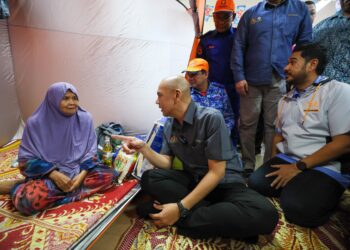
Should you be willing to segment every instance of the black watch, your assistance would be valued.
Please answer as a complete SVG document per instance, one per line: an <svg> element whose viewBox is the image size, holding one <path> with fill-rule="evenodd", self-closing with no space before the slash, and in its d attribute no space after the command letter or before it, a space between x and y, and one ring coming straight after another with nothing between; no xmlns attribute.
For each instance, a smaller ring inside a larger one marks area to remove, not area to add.
<svg viewBox="0 0 350 250"><path fill-rule="evenodd" d="M306 163L302 161L298 161L297 163L296 161L296 166L299 170L303 171L307 170L307 164Z"/></svg>
<svg viewBox="0 0 350 250"><path fill-rule="evenodd" d="M188 216L190 212L189 210L185 208L181 202L180 200L178 203L177 201L177 205L179 209L181 219L182 218L184 218Z"/></svg>

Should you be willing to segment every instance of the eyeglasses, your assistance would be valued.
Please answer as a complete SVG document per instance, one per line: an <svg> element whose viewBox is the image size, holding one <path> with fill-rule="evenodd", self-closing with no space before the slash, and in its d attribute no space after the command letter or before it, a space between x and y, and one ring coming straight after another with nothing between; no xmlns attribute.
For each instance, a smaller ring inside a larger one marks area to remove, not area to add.
<svg viewBox="0 0 350 250"><path fill-rule="evenodd" d="M230 18L231 17L233 17L234 19L235 16L236 15L230 12L219 12L217 13L213 13L213 17L214 19L224 21Z"/></svg>
<svg viewBox="0 0 350 250"><path fill-rule="evenodd" d="M200 72L201 71L197 71L195 72L188 72L186 73L188 77L192 78L193 77L197 76Z"/></svg>

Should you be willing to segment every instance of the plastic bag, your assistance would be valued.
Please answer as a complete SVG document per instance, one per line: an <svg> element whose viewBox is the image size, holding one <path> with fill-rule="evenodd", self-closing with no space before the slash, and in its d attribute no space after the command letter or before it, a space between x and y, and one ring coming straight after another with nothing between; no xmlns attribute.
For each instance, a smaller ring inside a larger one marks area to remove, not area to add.
<svg viewBox="0 0 350 250"><path fill-rule="evenodd" d="M117 135L124 135L124 131L123 127L119 124L112 122L108 122L110 123L104 123L97 127L96 130L98 148L97 152L98 160L100 160L101 161L103 153L103 148L106 136ZM113 152L115 152L117 147L121 144L121 140L117 140L111 139L112 148Z"/></svg>
<svg viewBox="0 0 350 250"><path fill-rule="evenodd" d="M137 157L137 153L131 154L126 154L122 149L118 149L120 150L116 152L115 160L114 158L113 165L114 169L118 172L119 176L118 177L118 184L121 184L124 180L127 175L132 173L133 170L136 162Z"/></svg>

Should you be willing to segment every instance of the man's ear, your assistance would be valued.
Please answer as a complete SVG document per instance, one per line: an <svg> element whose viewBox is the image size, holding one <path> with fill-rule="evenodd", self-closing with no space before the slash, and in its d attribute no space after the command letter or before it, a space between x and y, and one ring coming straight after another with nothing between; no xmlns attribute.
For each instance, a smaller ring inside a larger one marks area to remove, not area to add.
<svg viewBox="0 0 350 250"><path fill-rule="evenodd" d="M182 94L182 91L180 89L176 89L175 91L175 95L176 99L180 99Z"/></svg>
<svg viewBox="0 0 350 250"><path fill-rule="evenodd" d="M310 73L312 71L316 71L317 65L318 67L319 60L315 58L313 59L312 59L308 62L309 68Z"/></svg>

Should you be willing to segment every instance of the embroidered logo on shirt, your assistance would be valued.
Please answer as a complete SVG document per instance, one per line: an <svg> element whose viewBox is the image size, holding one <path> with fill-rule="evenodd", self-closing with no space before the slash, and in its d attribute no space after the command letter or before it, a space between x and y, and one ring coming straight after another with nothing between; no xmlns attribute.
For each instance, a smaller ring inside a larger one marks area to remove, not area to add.
<svg viewBox="0 0 350 250"><path fill-rule="evenodd" d="M209 45L208 48L211 49L215 48L215 45Z"/></svg>
<svg viewBox="0 0 350 250"><path fill-rule="evenodd" d="M304 112L319 112L319 104L317 100L314 101L310 103L310 108L308 109L304 109Z"/></svg>
<svg viewBox="0 0 350 250"><path fill-rule="evenodd" d="M175 136L171 136L170 139L170 143L176 143L177 141L177 137Z"/></svg>
<svg viewBox="0 0 350 250"><path fill-rule="evenodd" d="M254 25L260 22L262 22L262 17L258 16L260 17L255 18L251 18L250 23L250 24Z"/></svg>

